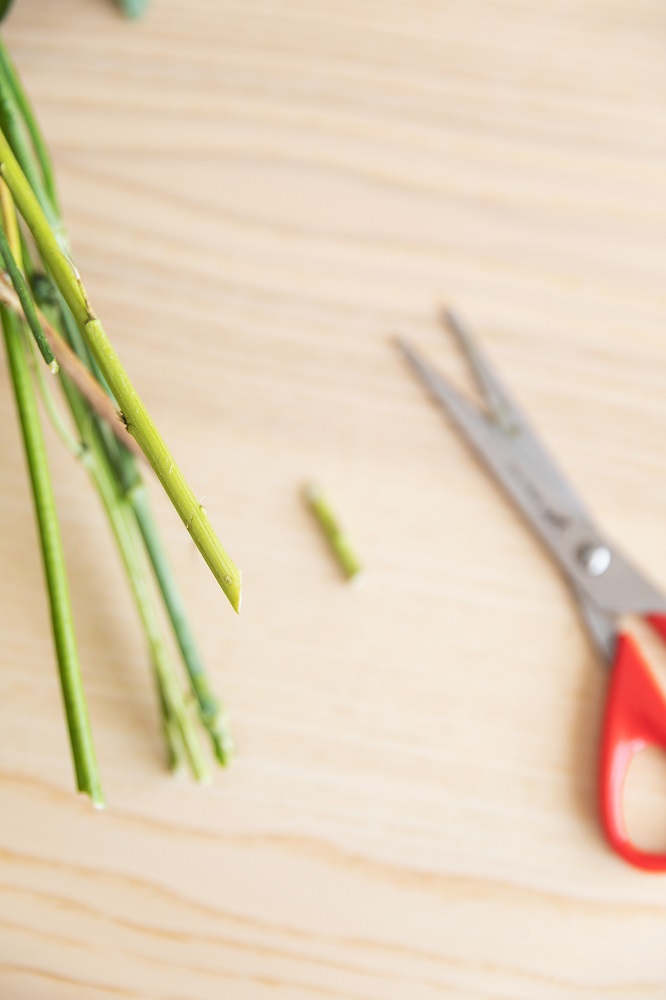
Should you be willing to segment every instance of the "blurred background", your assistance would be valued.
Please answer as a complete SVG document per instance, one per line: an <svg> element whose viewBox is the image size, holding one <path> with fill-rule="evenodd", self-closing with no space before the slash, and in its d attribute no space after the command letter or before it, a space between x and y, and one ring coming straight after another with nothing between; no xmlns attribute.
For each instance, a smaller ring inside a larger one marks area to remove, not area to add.
<svg viewBox="0 0 666 1000"><path fill-rule="evenodd" d="M49 437L89 705L110 808L99 815L74 793L30 497L5 362L0 363L0 815L0 995L9 1000L122 996L186 1000L520 998L662 997L666 988L664 884L623 867L605 846L596 817L595 767L605 678L553 567L407 371L390 338L408 334L464 385L463 365L437 324L440 307L452 303L465 316L604 525L665 586L666 269L666 8L655 0L343 0L332 5L315 0L155 0L144 19L129 23L105 0L16 0L4 33L53 152L76 262L115 346L244 576L244 611L236 618L159 490L154 499L210 671L228 707L239 753L206 789L166 773L148 656L105 521L82 469ZM302 484L313 478L326 487L368 570L362 590L345 585L301 499ZM635 811L661 827L666 779L658 772L635 793Z"/></svg>

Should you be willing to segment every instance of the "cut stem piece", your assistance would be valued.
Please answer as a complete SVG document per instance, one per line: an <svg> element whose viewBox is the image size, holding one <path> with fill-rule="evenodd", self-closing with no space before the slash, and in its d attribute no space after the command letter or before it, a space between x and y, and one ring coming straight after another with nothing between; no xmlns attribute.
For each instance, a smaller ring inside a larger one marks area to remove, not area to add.
<svg viewBox="0 0 666 1000"><path fill-rule="evenodd" d="M308 484L305 489L305 498L328 542L346 578L357 583L361 581L363 574L363 568L349 537L340 524L327 499L317 485Z"/></svg>

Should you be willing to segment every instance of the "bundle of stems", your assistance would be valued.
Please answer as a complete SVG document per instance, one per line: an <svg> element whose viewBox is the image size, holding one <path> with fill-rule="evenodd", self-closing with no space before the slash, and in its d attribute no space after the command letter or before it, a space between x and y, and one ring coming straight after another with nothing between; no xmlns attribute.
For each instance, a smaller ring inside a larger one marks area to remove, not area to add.
<svg viewBox="0 0 666 1000"><path fill-rule="evenodd" d="M230 758L232 743L223 706L214 694L199 653L179 588L161 542L149 502L141 462L144 455L235 610L240 606L240 574L213 531L205 511L193 493L148 414L96 316L70 254L49 153L34 114L4 43L0 40L0 254L5 270L0 276L0 319L30 476L50 604L54 640L77 785L100 808L104 800L81 677L64 556L40 417L39 397L60 438L85 467L106 512L148 644L170 765L175 768L184 763L198 781L208 780L206 761L196 730L197 719L210 738L215 758L223 766ZM161 622L169 621L190 683L186 694L182 689Z"/></svg>

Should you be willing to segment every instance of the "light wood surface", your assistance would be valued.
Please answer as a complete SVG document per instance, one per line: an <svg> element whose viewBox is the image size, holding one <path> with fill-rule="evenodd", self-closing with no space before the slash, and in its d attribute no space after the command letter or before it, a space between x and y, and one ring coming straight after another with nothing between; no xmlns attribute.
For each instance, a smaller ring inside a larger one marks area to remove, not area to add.
<svg viewBox="0 0 666 1000"><path fill-rule="evenodd" d="M159 424L244 573L244 612L235 618L166 502L154 494L208 662L232 715L240 752L235 765L205 790L166 774L146 653L106 525L81 469L51 440L89 701L110 809L99 815L74 794L29 496L5 364L0 364L0 635L0 996L5 1000L149 998L180 1000L530 998L639 1000L666 997L666 880L628 869L604 846L596 816L595 769L605 678L554 568L398 359L389 336L407 333L461 379L463 367L435 323L442 302L457 304L607 528L662 585L666 585L666 9L660 0L280 0L156 0L145 22L127 25L104 0L17 0L5 33L53 148L77 261L98 311ZM327 487L368 565L366 586L354 591L342 583L300 499L301 483L312 477ZM631 821L647 842L658 842L666 814L666 771L655 763L637 773L630 794Z"/></svg>

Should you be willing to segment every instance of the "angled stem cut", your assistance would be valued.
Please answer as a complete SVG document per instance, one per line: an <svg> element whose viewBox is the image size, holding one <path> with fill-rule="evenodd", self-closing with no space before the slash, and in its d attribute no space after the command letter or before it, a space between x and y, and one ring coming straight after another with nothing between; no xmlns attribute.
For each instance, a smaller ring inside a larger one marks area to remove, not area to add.
<svg viewBox="0 0 666 1000"><path fill-rule="evenodd" d="M197 499L171 454L119 359L91 305L77 270L61 246L35 194L22 171L5 136L0 131L0 175L7 183L18 209L31 232L45 265L70 309L88 346L120 408L128 430L137 441L206 562L235 610L239 612L241 597L241 580L239 571L217 537L202 505Z"/></svg>

